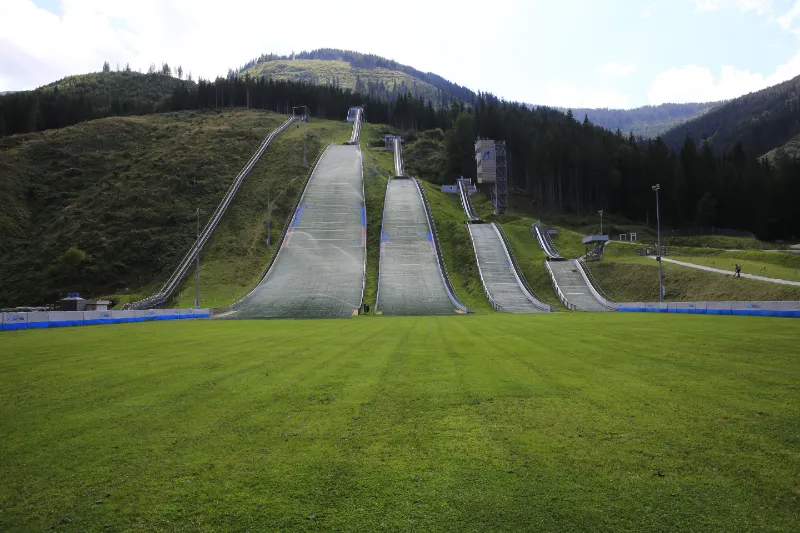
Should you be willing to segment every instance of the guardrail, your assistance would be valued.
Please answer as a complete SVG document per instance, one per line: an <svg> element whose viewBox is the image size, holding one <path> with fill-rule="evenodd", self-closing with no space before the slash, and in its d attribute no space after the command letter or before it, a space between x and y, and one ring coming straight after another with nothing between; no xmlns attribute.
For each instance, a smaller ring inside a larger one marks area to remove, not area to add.
<svg viewBox="0 0 800 533"><path fill-rule="evenodd" d="M562 292L555 279L555 277L548 262L549 261L543 261L544 265L550 277L553 288L562 304L570 310L576 311L576 306L567 300L565 296Z"/></svg>
<svg viewBox="0 0 800 533"><path fill-rule="evenodd" d="M477 221L481 219L474 210L468 192L465 188L462 182L458 179L457 185L461 202L466 215L470 221Z"/></svg>
<svg viewBox="0 0 800 533"><path fill-rule="evenodd" d="M800 301L736 301L734 302L672 302L668 303L648 302L629 302L617 304L617 310L621 312L646 312L719 315L750 316L800 318Z"/></svg>
<svg viewBox="0 0 800 533"><path fill-rule="evenodd" d="M398 137L394 137L393 141L394 145L393 147L394 155L395 177L405 177L402 156L402 148L401 143Z"/></svg>
<svg viewBox="0 0 800 533"><path fill-rule="evenodd" d="M592 294L599 303L610 310L617 310L617 305L606 298L600 292L596 286L590 272L584 262L576 259L577 260L572 260L577 267L588 287L589 287Z"/></svg>
<svg viewBox="0 0 800 533"><path fill-rule="evenodd" d="M278 256L289 228L305 193L309 182L315 171L321 159L332 143L329 143L317 156L310 169L298 194L294 205L289 216L285 222L278 240L274 246L274 250L268 262L259 279L248 293L238 301L228 306L213 309L213 314L217 315L235 310L238 307L254 292L267 276Z"/></svg>
<svg viewBox="0 0 800 533"><path fill-rule="evenodd" d="M379 250L378 263L378 282L376 292L375 311L379 311L379 301L381 282L381 261L383 242L383 225L385 220L386 210L386 201L384 201L381 223L380 234ZM388 194L388 190L391 180L387 180L386 191L384 195L384 199Z"/></svg>
<svg viewBox="0 0 800 533"><path fill-rule="evenodd" d="M537 308L543 311L550 312L552 307L540 301L540 300L528 283L515 256L508 240L501 226L496 223L491 223L500 238L506 254L510 261L512 266L514 275L521 288L525 294L526 298Z"/></svg>
<svg viewBox="0 0 800 533"><path fill-rule="evenodd" d="M282 125L267 136L258 149L235 178L222 200L213 213L197 240L184 256L179 265L157 293L130 305L126 308L135 310L151 308L164 303L172 294L204 246L207 242L235 196L242 183L273 139L297 119L292 117L285 121Z"/></svg>
<svg viewBox="0 0 800 533"><path fill-rule="evenodd" d="M478 270L484 292L490 304L496 311L501 312L507 312L500 304L495 301L489 292L485 283L480 266L480 261L478 257L473 234L472 233L472 224L466 224L472 245L476 263L478 266Z"/></svg>
<svg viewBox="0 0 800 533"><path fill-rule="evenodd" d="M344 144L353 145L358 144L360 135L361 122L362 118L362 109L357 109L356 116L353 122L353 126L351 136L349 141Z"/></svg>
<svg viewBox="0 0 800 533"><path fill-rule="evenodd" d="M360 302L358 308L358 313L362 309L364 302L364 297L366 285L367 272L366 274L367 261L368 224L368 220L366 208L366 199L363 166L363 155L360 145L357 145L359 157L359 166L361 175L362 189L362 196L364 219L364 225L362 229L363 234L364 250L363 272L362 283L362 288Z"/></svg>
<svg viewBox="0 0 800 533"><path fill-rule="evenodd" d="M421 197L429 227L433 236L433 240L441 277L450 298L454 305L460 310L464 312L469 312L467 308L463 305L455 295L455 292L452 286L440 248L438 234L430 209L424 188L418 179L412 178L417 187L419 193Z"/></svg>
<svg viewBox="0 0 800 533"><path fill-rule="evenodd" d="M547 234L543 233L538 225L535 224L531 226L531 231L542 249L550 259L563 259L563 256L558 251Z"/></svg>

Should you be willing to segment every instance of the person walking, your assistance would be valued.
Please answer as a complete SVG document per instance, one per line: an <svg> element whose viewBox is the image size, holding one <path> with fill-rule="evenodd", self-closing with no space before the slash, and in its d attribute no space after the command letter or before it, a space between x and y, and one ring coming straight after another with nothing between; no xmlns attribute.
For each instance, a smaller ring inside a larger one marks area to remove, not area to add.
<svg viewBox="0 0 800 533"><path fill-rule="evenodd" d="M735 272L734 276L739 278L741 277L740 272L741 274L741 267L739 264L735 264Z"/></svg>

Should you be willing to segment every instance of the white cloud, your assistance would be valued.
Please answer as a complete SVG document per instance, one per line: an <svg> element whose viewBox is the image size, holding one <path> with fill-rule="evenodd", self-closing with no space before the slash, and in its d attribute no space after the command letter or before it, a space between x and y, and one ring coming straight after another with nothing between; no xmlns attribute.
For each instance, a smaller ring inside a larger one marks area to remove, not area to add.
<svg viewBox="0 0 800 533"><path fill-rule="evenodd" d="M752 73L748 70L740 70L730 66L723 66L718 77L709 69L695 65L688 65L681 68L671 68L656 75L647 93L648 100L651 106L669 102L676 103L715 101L735 98L783 82L800 74L800 52L784 64L779 66L772 75L765 76L760 73Z"/></svg>
<svg viewBox="0 0 800 533"><path fill-rule="evenodd" d="M717 11L723 9L728 9L735 8L745 12L755 11L759 16L769 12L772 6L772 0L691 0L698 11L707 12Z"/></svg>
<svg viewBox="0 0 800 533"><path fill-rule="evenodd" d="M491 50L481 51L466 58L461 41L436 39L444 19L456 26L465 25L482 5L478 0L464 0L463 8L454 14L449 5L421 0L409 0L400 11L389 5L375 4L366 15L361 0L340 0L336 2L313 0L292 3L246 0L67 0L61 0L58 15L36 7L32 0L0 0L0 91L30 89L68 75L100 70L104 61L146 71L150 63L168 62L173 66L180 64L196 77L214 78L264 52L283 53L327 47L375 53L467 83L461 75L473 73L475 58L485 64ZM414 28L416 46L401 47L385 33L391 20L399 27ZM486 40L513 47L513 33L498 26L487 30ZM363 25L364 16L386 23ZM515 32L523 31L524 19L513 23ZM463 66L453 58L465 58Z"/></svg>
<svg viewBox="0 0 800 533"><path fill-rule="evenodd" d="M625 76L629 76L636 72L636 67L633 63L618 62L612 61L597 65L596 70L598 73L624 77Z"/></svg>
<svg viewBox="0 0 800 533"><path fill-rule="evenodd" d="M783 16L777 18L777 22L780 27L793 33L798 37L800 37L800 28L798 28L797 22L800 22L800 0L797 0L794 4Z"/></svg>

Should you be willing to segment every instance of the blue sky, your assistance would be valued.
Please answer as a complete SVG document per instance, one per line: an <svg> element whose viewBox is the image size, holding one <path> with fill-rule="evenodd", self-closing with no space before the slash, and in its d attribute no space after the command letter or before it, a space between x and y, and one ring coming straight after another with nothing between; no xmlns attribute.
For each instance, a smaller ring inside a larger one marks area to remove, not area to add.
<svg viewBox="0 0 800 533"><path fill-rule="evenodd" d="M366 2L353 0L284 2L237 0L135 0L1 0L0 5L0 91L30 89L70 74L100 70L103 60L145 71L150 63L170 62L203 77L215 77L263 52L285 53L322 47L343 48L382 55L424 70L432 71L462 85L513 100L569 107L631 107L668 102L708 101L735 97L800 75L800 0L707 0L507 1L442 1Z"/></svg>

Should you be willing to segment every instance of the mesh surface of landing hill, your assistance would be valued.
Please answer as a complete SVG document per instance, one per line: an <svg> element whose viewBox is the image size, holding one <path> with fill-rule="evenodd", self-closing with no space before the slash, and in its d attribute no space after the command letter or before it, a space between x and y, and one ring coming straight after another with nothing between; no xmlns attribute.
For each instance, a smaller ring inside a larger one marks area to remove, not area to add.
<svg viewBox="0 0 800 533"><path fill-rule="evenodd" d="M364 200L361 153L358 146L340 146L332 145L324 153L312 175L296 211L274 263L262 282L239 305L219 318L274 318L281 317L304 318L349 317L360 307L363 294L366 250L366 216Z"/></svg>
<svg viewBox="0 0 800 533"><path fill-rule="evenodd" d="M456 309L447 292L439 269L432 233L427 221L422 198L414 181L409 179L395 179L389 181L386 193L380 251L380 273L377 309L387 315L441 315L454 314Z"/></svg>
<svg viewBox="0 0 800 533"><path fill-rule="evenodd" d="M505 249L502 239L493 224L471 224L467 226L473 243L482 281L486 290L503 311L513 313L531 313L542 312L545 310L535 306L528 298L523 287L516 277L512 263Z"/></svg>

